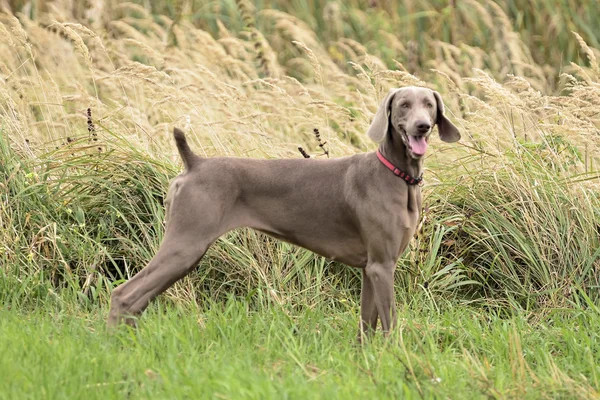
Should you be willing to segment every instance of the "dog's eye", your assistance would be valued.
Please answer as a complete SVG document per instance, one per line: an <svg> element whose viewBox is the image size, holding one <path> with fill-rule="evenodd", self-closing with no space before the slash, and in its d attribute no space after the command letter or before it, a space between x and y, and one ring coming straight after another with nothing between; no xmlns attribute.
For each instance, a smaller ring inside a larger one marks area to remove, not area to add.
<svg viewBox="0 0 600 400"><path fill-rule="evenodd" d="M410 108L410 103L406 102L405 102L401 104L401 107L404 108Z"/></svg>
<svg viewBox="0 0 600 400"><path fill-rule="evenodd" d="M427 109L428 108L433 108L433 104L429 102L426 104Z"/></svg>

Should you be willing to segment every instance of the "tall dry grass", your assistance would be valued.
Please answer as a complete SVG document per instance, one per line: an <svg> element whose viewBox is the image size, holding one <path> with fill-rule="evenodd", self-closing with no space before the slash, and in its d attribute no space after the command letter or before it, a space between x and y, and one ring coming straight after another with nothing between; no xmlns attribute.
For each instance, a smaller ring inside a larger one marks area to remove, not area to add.
<svg viewBox="0 0 600 400"><path fill-rule="evenodd" d="M578 33L569 33L586 59L557 71L537 63L504 9L489 1L484 7L464 1L453 13L465 11L469 3L496 34L484 48L424 36L431 52L415 52L383 28L377 33L387 39L377 52L368 51L374 44L345 37L348 22L335 23L345 8L328 7L329 32L315 32L308 22L277 9L255 9L243 0L217 4L213 7L236 7L230 18L212 19L216 26L210 31L196 27L184 7L168 18L135 3L111 2L110 19L84 25L74 21L70 9L53 5L33 21L26 14L0 14L0 79L1 148L0 256L2 279L0 294L6 300L23 304L36 299L60 299L59 293L69 292L85 301L106 300L107 288L144 266L156 250L162 235L162 198L170 178L176 174L180 164L170 136L174 125L186 129L198 154L270 158L300 156L298 145L314 156L323 153L312 132L317 128L332 157L375 149L364 134L383 94L390 87L413 84L430 86L442 92L450 116L464 134L460 145L445 145L435 138L426 163L425 209L421 231L402 260L397 279L404 293L458 298L498 306L531 307L591 304L598 299L600 260L598 172L600 77L597 52ZM199 302L205 296L221 298L233 293L256 301L283 303L298 297L303 305L326 299L336 305L358 291L356 272L329 263L308 252L245 230L227 234L207 255L197 272L169 292L176 298ZM401 14L367 16L391 25ZM361 18L361 7L348 10ZM203 16L222 15L213 10Z"/></svg>

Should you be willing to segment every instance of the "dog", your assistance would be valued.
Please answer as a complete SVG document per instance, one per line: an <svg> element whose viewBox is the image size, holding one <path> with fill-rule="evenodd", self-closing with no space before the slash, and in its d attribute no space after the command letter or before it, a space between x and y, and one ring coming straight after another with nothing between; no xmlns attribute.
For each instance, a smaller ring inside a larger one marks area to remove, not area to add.
<svg viewBox="0 0 600 400"><path fill-rule="evenodd" d="M327 160L305 159L260 160L229 157L203 158L192 152L182 131L174 128L174 138L186 170L171 181L166 200L166 231L158 252L144 269L112 292L108 324L114 326L124 319L126 323L135 324L134 317L142 312L153 299L191 271L200 261L207 250L222 234L240 227L249 227L274 237L305 248L330 259L362 269L359 340L370 335L376 330L378 319L385 334L390 333L397 321L394 291L394 273L397 261L414 235L422 209L421 183L424 157L434 124L442 141L451 143L460 140L460 132L445 115L443 102L439 93L423 87L405 87L390 90L377 111L367 133L379 146L377 151Z"/></svg>

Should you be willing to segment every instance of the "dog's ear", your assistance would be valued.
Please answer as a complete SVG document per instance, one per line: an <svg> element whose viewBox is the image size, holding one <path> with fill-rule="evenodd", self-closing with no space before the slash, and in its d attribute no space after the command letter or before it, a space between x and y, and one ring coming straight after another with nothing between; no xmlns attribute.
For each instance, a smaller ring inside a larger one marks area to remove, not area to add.
<svg viewBox="0 0 600 400"><path fill-rule="evenodd" d="M436 123L438 127L439 135L442 141L450 143L458 141L461 137L459 130L453 124L444 114L444 105L440 95L437 91L433 91L436 100L437 106L437 112Z"/></svg>
<svg viewBox="0 0 600 400"><path fill-rule="evenodd" d="M381 142L385 137L388 131L389 127L389 117L390 107L393 99L396 93L402 89L391 89L385 98L380 105L367 132L368 136L375 142Z"/></svg>

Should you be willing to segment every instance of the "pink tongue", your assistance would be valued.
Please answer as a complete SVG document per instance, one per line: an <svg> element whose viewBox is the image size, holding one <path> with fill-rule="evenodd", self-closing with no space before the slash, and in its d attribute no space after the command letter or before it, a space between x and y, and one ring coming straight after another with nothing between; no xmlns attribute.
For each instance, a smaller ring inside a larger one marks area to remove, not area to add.
<svg viewBox="0 0 600 400"><path fill-rule="evenodd" d="M424 137L417 137L409 135L408 136L409 144L413 153L417 155L424 155L426 151L428 145Z"/></svg>

